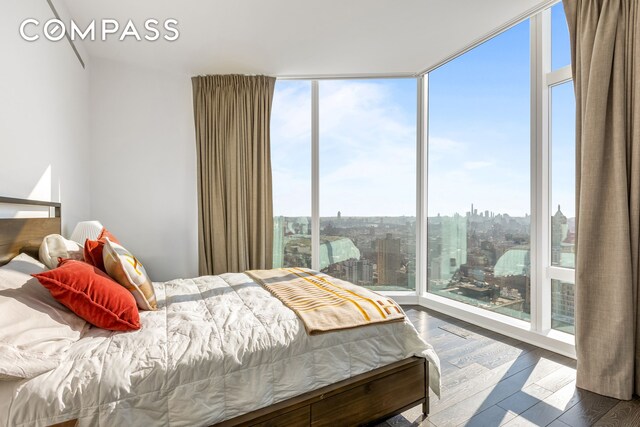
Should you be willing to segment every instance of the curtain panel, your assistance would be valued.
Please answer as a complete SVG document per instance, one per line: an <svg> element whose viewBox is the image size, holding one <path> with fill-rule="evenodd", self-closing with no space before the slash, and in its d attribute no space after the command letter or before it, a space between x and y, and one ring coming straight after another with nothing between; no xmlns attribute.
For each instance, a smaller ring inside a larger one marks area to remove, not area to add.
<svg viewBox="0 0 640 427"><path fill-rule="evenodd" d="M199 271L201 275L219 274L227 272L240 272L251 269L263 269L272 267L273 216L272 211L272 177L270 155L270 115L276 78L262 76L222 75L192 77L197 156L199 247Z"/></svg>
<svg viewBox="0 0 640 427"><path fill-rule="evenodd" d="M576 205L577 209L576 274L576 320L577 386L601 394L621 399L631 399L633 394L640 392L640 321L638 288L640 229L640 86L637 81L640 76L640 29L638 0L564 0L571 41L573 74L576 98Z"/></svg>

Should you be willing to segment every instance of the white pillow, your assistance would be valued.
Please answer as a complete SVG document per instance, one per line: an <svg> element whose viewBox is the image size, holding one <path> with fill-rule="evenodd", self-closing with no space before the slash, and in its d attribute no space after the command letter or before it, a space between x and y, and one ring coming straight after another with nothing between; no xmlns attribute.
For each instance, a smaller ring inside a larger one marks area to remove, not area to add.
<svg viewBox="0 0 640 427"><path fill-rule="evenodd" d="M69 240L58 234L52 234L45 237L40 245L39 254L40 261L50 269L58 268L58 258L67 258L84 261L83 246L73 241Z"/></svg>
<svg viewBox="0 0 640 427"><path fill-rule="evenodd" d="M88 324L54 299L48 290L29 274L45 272L47 267L25 254L21 254L4 266L0 267L0 380L12 380L35 377L56 367L71 344L79 340Z"/></svg>

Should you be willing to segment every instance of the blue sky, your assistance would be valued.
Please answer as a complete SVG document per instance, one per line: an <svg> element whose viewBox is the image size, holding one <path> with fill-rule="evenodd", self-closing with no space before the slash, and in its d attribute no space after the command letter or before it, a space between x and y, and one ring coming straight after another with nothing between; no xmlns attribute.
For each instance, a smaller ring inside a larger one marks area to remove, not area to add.
<svg viewBox="0 0 640 427"><path fill-rule="evenodd" d="M530 212L530 133L529 22L526 21L430 73L429 78L429 215L465 213L473 202L478 209L520 216ZM346 216L414 216L416 188L416 81L411 79L320 81L320 216L334 216L339 209ZM278 81L273 105L272 136L272 159L274 178L274 211L275 215L306 216L310 215L310 83L306 81ZM573 216L573 90L570 83L552 89L553 205L560 203L566 216ZM569 64L568 34L560 4L552 9L552 63L555 68Z"/></svg>

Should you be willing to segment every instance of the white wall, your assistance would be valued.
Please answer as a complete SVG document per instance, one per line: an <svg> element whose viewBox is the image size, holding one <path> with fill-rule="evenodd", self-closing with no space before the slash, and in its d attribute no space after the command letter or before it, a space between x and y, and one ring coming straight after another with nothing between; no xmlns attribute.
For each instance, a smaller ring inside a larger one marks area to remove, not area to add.
<svg viewBox="0 0 640 427"><path fill-rule="evenodd" d="M63 234L69 235L79 220L99 219L144 263L153 281L197 276L197 201L195 144L190 76L178 74L164 74L95 58L84 70L67 41L52 42L42 38L35 42L26 42L19 35L19 25L25 18L36 18L42 23L54 17L45 0L21 0L0 3L0 163L0 196L62 201ZM64 3L55 2L59 12L65 17Z"/></svg>
<svg viewBox="0 0 640 427"><path fill-rule="evenodd" d="M91 163L91 213L93 218L99 220L119 238L123 244L139 258L154 281L197 276L197 203L196 158L191 82L189 75L164 73L93 57L90 81L91 93L91 138L92 142Z"/></svg>
<svg viewBox="0 0 640 427"><path fill-rule="evenodd" d="M54 43L44 39L34 42L26 42L19 35L19 25L25 18L34 18L43 22L54 17L45 0L20 0L16 1L3 1L0 5L0 166L0 196L59 201L63 204L63 233L69 234L78 221L89 217L89 201L90 189L88 168L89 148L89 70L83 69L66 40Z"/></svg>

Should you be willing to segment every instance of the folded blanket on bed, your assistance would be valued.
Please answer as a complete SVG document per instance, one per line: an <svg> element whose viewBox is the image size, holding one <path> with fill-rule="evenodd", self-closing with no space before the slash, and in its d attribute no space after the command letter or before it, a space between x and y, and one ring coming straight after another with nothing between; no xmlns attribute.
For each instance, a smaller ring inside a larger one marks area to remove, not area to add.
<svg viewBox="0 0 640 427"><path fill-rule="evenodd" d="M303 322L308 333L315 334L359 327L372 324L404 320L405 315L401 308L392 300L372 291L339 279L312 270L301 268L283 268L268 270L252 270L245 273L267 289L284 304L296 313Z"/></svg>

